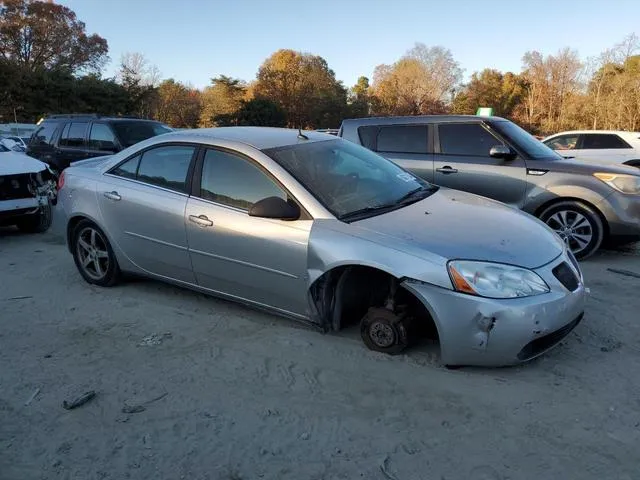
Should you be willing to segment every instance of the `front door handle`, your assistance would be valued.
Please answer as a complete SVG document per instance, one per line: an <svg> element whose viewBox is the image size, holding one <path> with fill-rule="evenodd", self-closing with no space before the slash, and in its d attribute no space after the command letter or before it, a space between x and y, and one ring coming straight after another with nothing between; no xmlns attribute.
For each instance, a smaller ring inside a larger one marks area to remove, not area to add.
<svg viewBox="0 0 640 480"><path fill-rule="evenodd" d="M189 215L189 220L194 223L195 223L200 226L205 227L213 226L213 222L205 215L196 216L194 215Z"/></svg>
<svg viewBox="0 0 640 480"><path fill-rule="evenodd" d="M116 191L112 191L110 192L104 192L104 196L109 199L112 200L117 201L121 200L121 196Z"/></svg>
<svg viewBox="0 0 640 480"><path fill-rule="evenodd" d="M443 166L445 167L435 169L437 172L445 174L457 173L459 171L449 166Z"/></svg>

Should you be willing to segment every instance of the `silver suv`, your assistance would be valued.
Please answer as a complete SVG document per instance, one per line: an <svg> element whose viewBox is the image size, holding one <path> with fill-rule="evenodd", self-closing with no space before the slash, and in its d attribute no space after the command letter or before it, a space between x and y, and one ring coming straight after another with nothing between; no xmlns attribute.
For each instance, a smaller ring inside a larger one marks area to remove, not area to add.
<svg viewBox="0 0 640 480"><path fill-rule="evenodd" d="M589 164L563 158L514 123L499 117L461 116L417 116L350 119L343 121L338 135L379 153L415 174L432 183L485 196L523 210L541 219L561 236L577 257L583 259L594 253L604 241L620 244L640 240L640 174L637 168L621 166Z"/></svg>

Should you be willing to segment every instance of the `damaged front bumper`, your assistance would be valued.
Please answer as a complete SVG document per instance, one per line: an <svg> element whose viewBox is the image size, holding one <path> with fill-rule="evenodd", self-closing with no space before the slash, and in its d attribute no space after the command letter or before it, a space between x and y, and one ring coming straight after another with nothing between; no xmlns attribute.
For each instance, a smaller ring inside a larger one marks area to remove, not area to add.
<svg viewBox="0 0 640 480"><path fill-rule="evenodd" d="M431 285L407 281L402 285L419 298L429 310L438 329L442 362L446 365L500 366L518 364L532 359L555 347L583 318L587 292L581 275L568 257L563 255L550 264L535 270L549 285L551 292L530 297L509 299L491 299L460 293ZM570 269L575 276L575 283L566 287L561 280L567 283L567 278L557 277L559 268Z"/></svg>

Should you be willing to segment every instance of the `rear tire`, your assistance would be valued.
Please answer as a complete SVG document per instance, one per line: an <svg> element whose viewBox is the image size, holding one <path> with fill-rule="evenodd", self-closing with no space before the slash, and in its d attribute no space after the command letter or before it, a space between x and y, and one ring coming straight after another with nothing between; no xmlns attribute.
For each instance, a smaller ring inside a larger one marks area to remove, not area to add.
<svg viewBox="0 0 640 480"><path fill-rule="evenodd" d="M598 250L604 238L604 225L598 213L592 208L580 202L567 200L556 203L545 209L540 215L540 219L560 235L572 251L577 259L586 259Z"/></svg>
<svg viewBox="0 0 640 480"><path fill-rule="evenodd" d="M105 287L109 287L115 285L118 281L120 277L120 270L114 253L104 232L92 222L88 220L82 220L77 224L73 230L72 241L72 251L75 264L83 278L89 283Z"/></svg>
<svg viewBox="0 0 640 480"><path fill-rule="evenodd" d="M32 214L19 219L16 223L16 225L22 232L29 233L44 233L49 229L52 223L52 208L49 202L40 208L38 213Z"/></svg>

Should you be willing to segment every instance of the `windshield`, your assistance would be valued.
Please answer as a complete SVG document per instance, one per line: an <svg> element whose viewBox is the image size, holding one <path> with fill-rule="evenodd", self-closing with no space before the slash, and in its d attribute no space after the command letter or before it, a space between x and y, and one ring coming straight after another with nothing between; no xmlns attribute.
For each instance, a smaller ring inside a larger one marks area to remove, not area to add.
<svg viewBox="0 0 640 480"><path fill-rule="evenodd" d="M120 141L124 148L128 147L147 139L162 134L171 132L171 129L161 123L153 122L140 122L118 121L112 124Z"/></svg>
<svg viewBox="0 0 640 480"><path fill-rule="evenodd" d="M354 220L371 216L420 200L437 188L409 173L390 161L365 148L344 140L328 140L265 150L265 152L294 177L331 212L339 219Z"/></svg>
<svg viewBox="0 0 640 480"><path fill-rule="evenodd" d="M546 159L551 158L564 159L560 155L517 125L509 121L490 121L490 125L533 159Z"/></svg>

